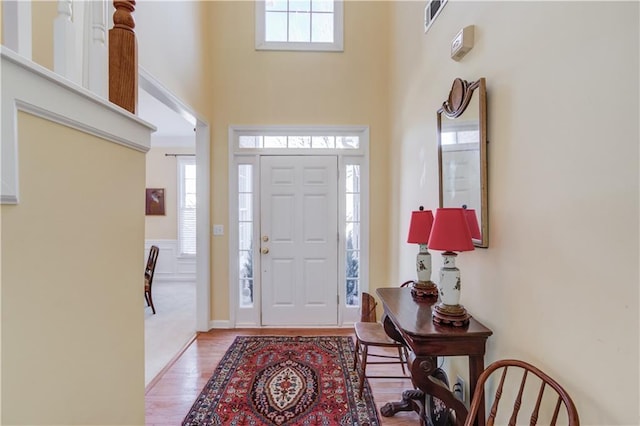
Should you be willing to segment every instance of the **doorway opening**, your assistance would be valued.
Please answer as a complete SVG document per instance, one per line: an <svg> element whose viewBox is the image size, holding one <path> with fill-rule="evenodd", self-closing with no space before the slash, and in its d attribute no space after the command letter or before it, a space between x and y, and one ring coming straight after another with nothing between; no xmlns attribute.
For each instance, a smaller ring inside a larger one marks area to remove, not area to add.
<svg viewBox="0 0 640 426"><path fill-rule="evenodd" d="M148 387L170 362L177 357L194 338L196 331L207 331L209 327L209 164L209 125L190 108L172 94L143 69L139 72L139 116L157 127L158 131L151 136L151 149L147 154L147 187L157 187L163 189L165 208L164 215L146 216L145 255L153 244L160 248L152 289L156 315L152 314L150 308L145 308L145 383Z"/></svg>
<svg viewBox="0 0 640 426"><path fill-rule="evenodd" d="M230 161L229 174L230 211L229 234L230 265L229 273L230 327L294 326L340 326L353 324L357 319L360 293L368 290L368 226L369 222L368 155L368 128L360 126L325 126L321 127L231 127L229 134Z"/></svg>

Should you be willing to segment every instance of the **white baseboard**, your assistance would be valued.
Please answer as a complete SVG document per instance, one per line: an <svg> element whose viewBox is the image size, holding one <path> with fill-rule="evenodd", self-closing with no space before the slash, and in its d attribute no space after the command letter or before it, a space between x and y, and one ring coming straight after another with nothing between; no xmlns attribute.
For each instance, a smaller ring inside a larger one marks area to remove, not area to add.
<svg viewBox="0 0 640 426"><path fill-rule="evenodd" d="M209 328L212 329L229 329L234 328L229 320L213 320L209 322Z"/></svg>
<svg viewBox="0 0 640 426"><path fill-rule="evenodd" d="M195 281L196 277L196 257L183 257L178 255L178 244L177 240L170 240L145 240L145 263L149 250L152 245L156 245L159 249L159 253L155 271L154 280L159 281Z"/></svg>

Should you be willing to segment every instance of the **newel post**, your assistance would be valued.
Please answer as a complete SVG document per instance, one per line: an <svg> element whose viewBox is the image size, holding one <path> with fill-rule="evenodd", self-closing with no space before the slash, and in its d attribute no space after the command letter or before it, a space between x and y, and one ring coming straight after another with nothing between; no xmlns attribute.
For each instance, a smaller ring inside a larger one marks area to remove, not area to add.
<svg viewBox="0 0 640 426"><path fill-rule="evenodd" d="M137 113L138 87L138 74L137 43L134 30L135 22L132 14L135 9L136 0L114 0L113 3L116 10L113 16L114 26L109 32L109 100L127 110L135 114Z"/></svg>

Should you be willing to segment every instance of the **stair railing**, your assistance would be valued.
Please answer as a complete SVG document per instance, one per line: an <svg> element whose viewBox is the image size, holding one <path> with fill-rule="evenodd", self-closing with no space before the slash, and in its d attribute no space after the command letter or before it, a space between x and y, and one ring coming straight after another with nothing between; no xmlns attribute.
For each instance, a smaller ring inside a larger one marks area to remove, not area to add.
<svg viewBox="0 0 640 426"><path fill-rule="evenodd" d="M135 114L137 110L138 73L137 64L137 43L134 30L135 24L133 13L135 9L136 0L58 0L53 35L53 71L60 75ZM3 45L27 59L32 59L32 0L3 0L2 24L3 38ZM113 26L107 38L107 20L109 10L113 11Z"/></svg>

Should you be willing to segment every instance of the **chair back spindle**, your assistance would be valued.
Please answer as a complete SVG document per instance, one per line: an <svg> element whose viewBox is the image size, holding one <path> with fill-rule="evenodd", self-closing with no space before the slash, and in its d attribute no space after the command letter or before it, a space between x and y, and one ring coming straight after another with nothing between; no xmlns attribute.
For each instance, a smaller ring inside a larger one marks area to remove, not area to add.
<svg viewBox="0 0 640 426"><path fill-rule="evenodd" d="M527 370L525 370L522 377L519 390L516 399L514 403L514 409L511 417L509 422L509 426L515 426L517 422L517 418L522 404L522 398L526 383L527 377ZM506 373L506 367L505 370Z"/></svg>
<svg viewBox="0 0 640 426"><path fill-rule="evenodd" d="M154 315L156 312L152 296L152 291L153 279L155 271L156 264L159 252L159 248L152 244L149 254L144 274L144 294L147 305L151 307Z"/></svg>
<svg viewBox="0 0 640 426"><path fill-rule="evenodd" d="M464 425L471 426L477 419L479 409L484 400L485 388L490 377L499 375L499 379L485 425L492 426L497 423L507 423L507 416L509 426L518 424L518 416L520 411L532 409L529 418L529 425L538 425L541 420L547 424L555 426L561 416L561 410L566 414L566 421L569 426L580 426L579 418L577 410L570 396L560 384L536 367L523 361L508 359L494 362L484 370L478 379L476 387ZM505 395L512 395L511 391L515 393L512 410L509 416L509 410L505 408L506 413L500 415L501 420L497 420L500 404L505 404L510 398L505 399ZM527 400L528 394L532 396L537 392L536 399L529 404ZM535 384L538 378L541 383L538 389ZM544 398L545 393L551 392L550 398ZM530 376L535 379L530 386ZM508 374L511 379L506 379ZM518 372L522 372L520 378Z"/></svg>

